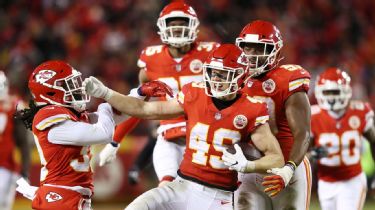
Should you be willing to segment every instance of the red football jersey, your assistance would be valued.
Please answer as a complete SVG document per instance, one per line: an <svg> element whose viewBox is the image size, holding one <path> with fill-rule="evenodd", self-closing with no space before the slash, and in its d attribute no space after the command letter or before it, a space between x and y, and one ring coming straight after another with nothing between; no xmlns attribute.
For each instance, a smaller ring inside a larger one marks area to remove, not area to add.
<svg viewBox="0 0 375 210"><path fill-rule="evenodd" d="M8 169L12 171L18 171L17 166L14 159L15 144L15 140L13 135L15 131L14 130L14 118L13 116L16 111L17 104L22 102L18 97L14 96L10 96L7 100L0 102L0 145L1 143L0 150L0 166Z"/></svg>
<svg viewBox="0 0 375 210"><path fill-rule="evenodd" d="M319 108L316 104L312 108L311 128L315 146L324 146L328 151L328 156L318 160L318 177L323 180L331 182L349 179L361 173L362 171L360 162L362 143L362 135L371 125L374 114L368 103L364 103L360 101L351 101L344 115L338 119L331 117L327 111Z"/></svg>
<svg viewBox="0 0 375 210"><path fill-rule="evenodd" d="M203 64L210 53L220 45L214 42L197 42L192 44L192 48L181 60L177 61L170 55L167 45L160 45L147 47L142 52L138 61L138 67L146 69L146 73L149 80L158 80L162 81L170 86L175 94L179 92L185 84L192 82L199 82L203 80L202 70ZM166 120L161 121L161 124L172 124L184 121L186 121L181 117L177 119Z"/></svg>
<svg viewBox="0 0 375 210"><path fill-rule="evenodd" d="M296 92L303 91L307 93L309 89L310 77L310 73L298 65L283 65L268 72L263 76L255 78L251 78L243 89L244 92L253 97L266 102L267 103L270 117L270 123L271 129L278 141L282 150L285 161L289 160L290 153L293 143L293 136L287 121L285 109L286 111L285 103L289 96Z"/></svg>
<svg viewBox="0 0 375 210"><path fill-rule="evenodd" d="M261 102L242 93L235 103L222 110L218 110L212 101L212 98L206 95L203 83L192 83L184 86L182 90L178 95L178 100L185 112L187 119L186 149L184 155L179 171L179 175L188 179L210 186L214 186L218 188L232 191L237 188L237 172L231 171L224 164L221 158L223 150L228 146L240 141L250 141L250 134L256 127L268 121L268 114L266 104ZM249 107L245 110L243 107Z"/></svg>
<svg viewBox="0 0 375 210"><path fill-rule="evenodd" d="M91 168L89 163L91 158L90 150L89 146L60 145L51 143L48 139L49 130L56 124L60 123L66 120L88 122L88 118L85 114L80 118L68 109L60 106L51 105L43 108L35 115L32 128L36 145L40 158L42 167L41 170L41 184L48 184L68 186L78 186L93 189L92 176Z"/></svg>

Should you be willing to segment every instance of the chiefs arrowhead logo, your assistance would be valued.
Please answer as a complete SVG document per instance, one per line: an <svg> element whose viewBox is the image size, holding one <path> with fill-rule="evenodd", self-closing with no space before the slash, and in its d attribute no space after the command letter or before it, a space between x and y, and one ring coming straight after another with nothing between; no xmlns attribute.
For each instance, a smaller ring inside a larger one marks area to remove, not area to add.
<svg viewBox="0 0 375 210"><path fill-rule="evenodd" d="M245 117L247 116L242 115L238 115L234 118L233 123L234 127L236 127L238 129L242 129L247 125L248 121L249 120Z"/></svg>
<svg viewBox="0 0 375 210"><path fill-rule="evenodd" d="M262 84L262 88L265 93L271 93L275 90L276 86L275 82L271 79L269 79L265 81Z"/></svg>
<svg viewBox="0 0 375 210"><path fill-rule="evenodd" d="M56 75L56 72L51 70L42 70L38 72L35 76L36 82L41 83L43 83L49 80Z"/></svg>
<svg viewBox="0 0 375 210"><path fill-rule="evenodd" d="M57 193L53 192L49 192L46 196L47 203L48 202L55 202L63 199L63 197Z"/></svg>

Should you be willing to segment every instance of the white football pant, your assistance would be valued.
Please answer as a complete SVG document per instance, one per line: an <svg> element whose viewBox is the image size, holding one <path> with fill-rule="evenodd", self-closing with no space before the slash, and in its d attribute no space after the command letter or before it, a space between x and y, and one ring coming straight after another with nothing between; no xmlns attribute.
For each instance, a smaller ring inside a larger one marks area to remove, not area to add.
<svg viewBox="0 0 375 210"><path fill-rule="evenodd" d="M173 142L167 141L166 141L162 135L158 135L156 144L153 153L153 163L155 171L160 182L164 176L168 176L177 177L177 171L182 160L185 149L185 145L179 145Z"/></svg>
<svg viewBox="0 0 375 210"><path fill-rule="evenodd" d="M311 177L311 168L308 160L306 157L297 168L294 175L290 181L288 186L284 189L276 196L274 198L270 198L267 194L262 191L266 188L262 185L264 174L252 173L247 174L239 173L239 181L242 183L237 191L235 191L235 209L238 210L277 210L287 209L304 210L308 210L310 205L311 187L312 182Z"/></svg>
<svg viewBox="0 0 375 210"><path fill-rule="evenodd" d="M231 192L205 186L188 180L178 177L172 182L170 182L160 187L154 188L142 194L126 207L125 210L233 210L233 192Z"/></svg>
<svg viewBox="0 0 375 210"><path fill-rule="evenodd" d="M319 200L322 210L345 210L362 209L365 201L367 190L367 182L365 174L362 171L362 173L348 180L342 181L332 182L328 182L321 180L318 181L318 192Z"/></svg>
<svg viewBox="0 0 375 210"><path fill-rule="evenodd" d="M13 205L14 200L16 191L16 180L17 180L19 176L13 172L9 170L2 167L0 167L0 210L11 210Z"/></svg>

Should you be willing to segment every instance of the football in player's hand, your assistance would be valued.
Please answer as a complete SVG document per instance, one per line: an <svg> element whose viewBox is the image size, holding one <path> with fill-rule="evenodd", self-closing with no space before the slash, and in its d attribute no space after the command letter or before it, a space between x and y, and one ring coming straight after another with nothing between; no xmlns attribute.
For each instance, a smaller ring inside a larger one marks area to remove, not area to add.
<svg viewBox="0 0 375 210"><path fill-rule="evenodd" d="M246 158L247 159L251 161L256 160L264 156L261 151L260 151L253 145L246 142L239 142L235 144L238 144L242 150L244 155ZM234 154L236 150L235 151L234 144L232 145L231 145L227 148L227 152Z"/></svg>

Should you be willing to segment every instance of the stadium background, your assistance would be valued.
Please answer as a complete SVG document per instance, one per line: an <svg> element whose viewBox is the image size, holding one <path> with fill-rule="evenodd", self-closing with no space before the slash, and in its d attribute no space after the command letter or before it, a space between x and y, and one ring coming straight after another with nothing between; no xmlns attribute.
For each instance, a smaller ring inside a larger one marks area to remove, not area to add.
<svg viewBox="0 0 375 210"><path fill-rule="evenodd" d="M136 61L142 49L146 46L161 43L157 34L156 20L161 9L170 1L149 0L0 0L0 69L5 71L10 80L12 92L23 96L26 100L30 99L27 89L27 78L31 71L40 63L48 59L62 59L67 61L83 73L84 77L91 75L97 76L113 88L121 92L126 93L138 84ZM301 0L297 1L287 0L239 0L235 1L225 0L185 0L194 7L201 23L200 27L199 40L226 42L233 42L243 26L254 19L262 19L271 21L281 30L285 46L282 52L285 57L283 63L299 64L311 72L314 77L327 66L339 66L348 71L352 78L354 98L368 100L375 108L375 12L375 1L369 0ZM127 182L127 171L135 156L145 143L144 129L148 129L147 122L143 122L122 144L119 159L113 164L104 168L96 168L96 196L94 202L94 209L121 209L138 194L156 185L156 179L151 165L141 175L141 184L131 187ZM39 157L34 149L31 182L37 185L39 173ZM30 209L30 203L17 196L14 209ZM375 173L373 163L368 156L364 165L369 178ZM375 209L374 192L370 192L365 205L367 209ZM312 209L319 209L318 203L313 199ZM99 101L93 101L90 108L93 109ZM312 104L316 100L311 96Z"/></svg>

